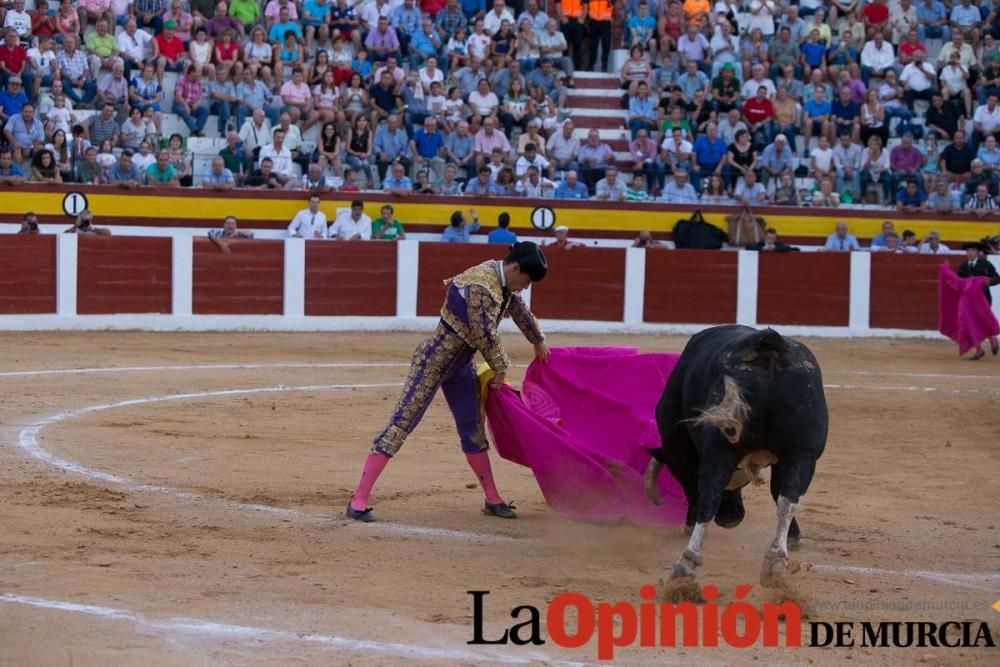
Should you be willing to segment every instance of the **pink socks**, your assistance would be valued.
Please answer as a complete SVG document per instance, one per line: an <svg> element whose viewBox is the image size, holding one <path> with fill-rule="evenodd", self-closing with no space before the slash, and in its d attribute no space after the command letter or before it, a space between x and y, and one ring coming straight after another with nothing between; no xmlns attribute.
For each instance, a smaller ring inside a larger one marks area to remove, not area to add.
<svg viewBox="0 0 1000 667"><path fill-rule="evenodd" d="M472 454L466 453L466 457L469 464L483 488L487 502L491 504L498 504L504 502L495 485L488 453L487 451Z"/></svg>
<svg viewBox="0 0 1000 667"><path fill-rule="evenodd" d="M388 463L391 458L381 453L370 453L366 459L359 484L350 503L352 508L359 511L364 511L367 507L372 489L378 478Z"/></svg>

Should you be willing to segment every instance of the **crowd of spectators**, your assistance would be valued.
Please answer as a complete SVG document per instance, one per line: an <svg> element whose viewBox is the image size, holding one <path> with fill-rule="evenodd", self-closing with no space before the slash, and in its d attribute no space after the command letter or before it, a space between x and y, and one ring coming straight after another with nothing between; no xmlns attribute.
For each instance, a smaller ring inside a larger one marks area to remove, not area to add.
<svg viewBox="0 0 1000 667"><path fill-rule="evenodd" d="M1000 3L988 0L727 0L507 0L376 0L63 0L59 3L15 1L0 7L0 118L3 128L0 180L166 187L293 189L318 192L380 189L397 195L430 194L720 204L836 206L863 203L896 207L908 213L925 210L992 215L1000 182ZM621 46L630 52L619 72L628 156L620 158L585 115L572 120L566 105L578 71L608 71L610 51ZM203 136L210 118L226 144L197 176L188 138ZM164 113L176 114L187 130L164 135Z"/></svg>

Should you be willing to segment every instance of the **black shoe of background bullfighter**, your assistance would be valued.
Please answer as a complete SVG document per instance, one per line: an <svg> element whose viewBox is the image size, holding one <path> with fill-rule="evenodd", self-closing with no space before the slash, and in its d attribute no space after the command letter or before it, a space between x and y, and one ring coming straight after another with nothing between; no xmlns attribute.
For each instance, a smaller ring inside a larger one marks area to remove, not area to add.
<svg viewBox="0 0 1000 667"><path fill-rule="evenodd" d="M733 528L739 525L743 520L745 516L745 510L740 489L729 491L724 490L719 510L716 515L715 519L715 523L724 528Z"/></svg>

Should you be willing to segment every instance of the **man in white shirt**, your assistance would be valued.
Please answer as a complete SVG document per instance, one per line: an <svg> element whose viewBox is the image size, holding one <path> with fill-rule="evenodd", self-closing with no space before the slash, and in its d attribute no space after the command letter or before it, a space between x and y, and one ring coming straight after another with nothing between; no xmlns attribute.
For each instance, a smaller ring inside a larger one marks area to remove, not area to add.
<svg viewBox="0 0 1000 667"><path fill-rule="evenodd" d="M754 64L751 70L752 77L744 83L741 89L741 97L744 99L753 99L757 94L758 89L762 86L767 89L767 95L768 99L773 99L776 92L776 88L772 80L766 77L764 65L760 64Z"/></svg>
<svg viewBox="0 0 1000 667"><path fill-rule="evenodd" d="M31 16L25 9L25 0L15 0L13 9L8 9L4 17L3 28L14 28L20 38L23 38L29 35L31 31Z"/></svg>
<svg viewBox="0 0 1000 667"><path fill-rule="evenodd" d="M996 93L988 95L986 104L978 107L975 112L973 118L974 129L972 142L974 149L978 149L979 144L984 141L986 136L1000 137L1000 107Z"/></svg>
<svg viewBox="0 0 1000 667"><path fill-rule="evenodd" d="M885 41L881 32L876 32L872 41L867 42L863 47L860 57L862 69L862 80L867 88L871 75L881 78L886 70L892 68L896 60L893 46Z"/></svg>
<svg viewBox="0 0 1000 667"><path fill-rule="evenodd" d="M150 34L143 30L138 30L135 17L130 16L125 23L124 30L117 35L116 40L120 54L125 62L126 72L126 77L131 79L131 73L133 68L141 70L149 52L149 46L152 41Z"/></svg>
<svg viewBox="0 0 1000 667"><path fill-rule="evenodd" d="M51 36L43 35L38 38L38 45L28 49L27 56L35 73L34 86L36 90L27 92L31 94L37 94L39 88L43 85L47 87L53 85L56 71L57 59L53 47L53 40Z"/></svg>
<svg viewBox="0 0 1000 667"><path fill-rule="evenodd" d="M372 221L364 212L364 203L359 200L353 200L351 206L350 216L339 216L329 230L329 238L335 240L370 240L372 236Z"/></svg>
<svg viewBox="0 0 1000 667"><path fill-rule="evenodd" d="M512 29L514 26L514 18L512 12L506 8L504 0L494 0L493 5L493 9L483 17L484 25L484 32L488 35L492 36L498 32L504 20L510 22Z"/></svg>
<svg viewBox="0 0 1000 667"><path fill-rule="evenodd" d="M554 182L546 178L540 176L538 167L532 165L526 169L526 173L518 181L515 187L515 192L520 196L538 199L545 198L543 199L553 198L556 186Z"/></svg>
<svg viewBox="0 0 1000 667"><path fill-rule="evenodd" d="M678 170L690 170L693 148L693 144L683 137L683 131L678 127L673 127L670 136L665 137L661 145L661 159L669 174Z"/></svg>
<svg viewBox="0 0 1000 667"><path fill-rule="evenodd" d="M553 17L547 21L545 30L536 33L541 56L550 58L569 77L569 87L575 87L574 77L574 70L572 59L564 55L568 48L565 36L559 28L558 22Z"/></svg>
<svg viewBox="0 0 1000 667"><path fill-rule="evenodd" d="M918 99L930 101L936 81L937 73L934 67L925 61L926 55L924 51L915 51L913 62L906 65L899 78L904 90L904 98L909 109L913 112L913 102Z"/></svg>
<svg viewBox="0 0 1000 667"><path fill-rule="evenodd" d="M320 196L313 193L309 198L308 208L301 210L295 215L288 228L289 237L309 239L322 239L327 237L327 220L325 214L319 210Z"/></svg>
<svg viewBox="0 0 1000 667"><path fill-rule="evenodd" d="M272 127L263 109L257 108L252 112L252 116L246 119L239 131L239 139L246 151L248 156L252 154L254 150L271 144Z"/></svg>
<svg viewBox="0 0 1000 667"><path fill-rule="evenodd" d="M279 128L274 130L272 137L272 143L261 148L258 160L258 167L263 158L270 158L272 161L273 172L283 186L294 176L293 171L293 162L291 153L288 148L284 146L285 132Z"/></svg>
<svg viewBox="0 0 1000 667"><path fill-rule="evenodd" d="M515 162L515 177L519 178L527 173L528 168L533 166L543 173L548 170L551 178L552 175L549 161L537 152L537 146L533 143L528 143L525 148L525 153Z"/></svg>
<svg viewBox="0 0 1000 667"><path fill-rule="evenodd" d="M920 246L919 251L920 254L949 254L950 250L947 245L940 243L940 236L938 231L931 230Z"/></svg>

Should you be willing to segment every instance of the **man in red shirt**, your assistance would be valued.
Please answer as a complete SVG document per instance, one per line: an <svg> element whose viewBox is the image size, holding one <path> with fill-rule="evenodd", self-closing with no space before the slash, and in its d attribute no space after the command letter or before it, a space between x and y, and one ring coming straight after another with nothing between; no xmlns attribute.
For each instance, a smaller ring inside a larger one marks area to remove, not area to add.
<svg viewBox="0 0 1000 667"><path fill-rule="evenodd" d="M767 96L767 87L759 86L755 97L745 102L743 108L743 114L755 146L765 146L770 142L772 133L772 122L774 115L774 109L772 103Z"/></svg>
<svg viewBox="0 0 1000 667"><path fill-rule="evenodd" d="M898 56L899 62L904 66L913 61L917 52L922 52L927 57L927 49L925 45L919 41L917 27L909 28L906 40L899 46Z"/></svg>
<svg viewBox="0 0 1000 667"><path fill-rule="evenodd" d="M0 48L0 89L6 86L7 80L13 76L19 76L22 80L25 90L29 92L33 91L34 72L28 66L27 52L21 45L17 32L12 28L8 28L5 35L5 39Z"/></svg>
<svg viewBox="0 0 1000 667"><path fill-rule="evenodd" d="M884 31L888 28L889 10L885 0L873 0L875 1L866 5L862 12L868 38L871 39L876 31ZM891 39L891 35L886 35L886 39Z"/></svg>
<svg viewBox="0 0 1000 667"><path fill-rule="evenodd" d="M156 36L153 41L153 52L152 56L157 65L158 78L162 81L163 75L166 70L174 72L183 72L184 64L184 58L187 53L181 40L176 35L176 21L170 20L165 22L163 32Z"/></svg>

